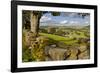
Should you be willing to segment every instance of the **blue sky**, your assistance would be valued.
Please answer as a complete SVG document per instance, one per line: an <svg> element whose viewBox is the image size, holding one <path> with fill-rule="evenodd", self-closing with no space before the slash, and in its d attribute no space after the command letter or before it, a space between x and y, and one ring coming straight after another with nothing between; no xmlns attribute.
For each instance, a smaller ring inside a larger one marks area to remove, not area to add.
<svg viewBox="0 0 100 73"><path fill-rule="evenodd" d="M52 16L51 13L47 13L42 16L40 20L40 26L44 26L47 25L45 26L50 25L55 25L60 26L58 25L62 26L61 25L63 26L72 25L89 25L90 23L90 15L89 15L84 18L83 18L78 15L77 14L77 13L66 12L65 14L65 12L61 12L60 16Z"/></svg>

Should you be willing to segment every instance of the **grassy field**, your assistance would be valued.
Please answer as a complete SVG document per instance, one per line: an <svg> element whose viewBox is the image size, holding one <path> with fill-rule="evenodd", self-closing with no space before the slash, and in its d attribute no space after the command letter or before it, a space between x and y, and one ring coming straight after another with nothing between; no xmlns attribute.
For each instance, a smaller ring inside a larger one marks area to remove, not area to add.
<svg viewBox="0 0 100 73"><path fill-rule="evenodd" d="M56 41L65 43L65 44L69 45L74 43L78 41L77 40L73 40L73 38L68 38L57 35L44 33L39 33L41 36L45 36Z"/></svg>

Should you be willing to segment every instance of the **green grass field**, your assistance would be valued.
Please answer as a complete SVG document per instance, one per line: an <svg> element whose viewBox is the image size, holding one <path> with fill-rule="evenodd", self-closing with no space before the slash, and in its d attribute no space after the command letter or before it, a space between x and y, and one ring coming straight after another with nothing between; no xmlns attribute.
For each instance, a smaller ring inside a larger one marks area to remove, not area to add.
<svg viewBox="0 0 100 73"><path fill-rule="evenodd" d="M56 41L65 43L65 44L69 45L74 43L78 41L77 40L73 40L73 38L62 37L62 36L52 34L42 33L38 33L42 36L45 36Z"/></svg>

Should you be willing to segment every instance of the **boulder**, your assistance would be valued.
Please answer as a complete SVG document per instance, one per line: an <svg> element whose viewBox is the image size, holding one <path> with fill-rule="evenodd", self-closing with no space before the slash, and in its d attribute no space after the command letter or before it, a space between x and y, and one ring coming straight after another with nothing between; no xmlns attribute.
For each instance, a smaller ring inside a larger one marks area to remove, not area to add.
<svg viewBox="0 0 100 73"><path fill-rule="evenodd" d="M58 47L54 44L50 46L54 48L56 47Z"/></svg>
<svg viewBox="0 0 100 73"><path fill-rule="evenodd" d="M49 55L49 53L48 53L50 48L52 47L48 46L45 46L45 55Z"/></svg>
<svg viewBox="0 0 100 73"><path fill-rule="evenodd" d="M65 58L65 53L68 51L66 49L58 48L53 48L49 50L49 54L53 61L54 60L64 60Z"/></svg>
<svg viewBox="0 0 100 73"><path fill-rule="evenodd" d="M69 60L77 60L77 56L75 55L71 55L66 59Z"/></svg>
<svg viewBox="0 0 100 73"><path fill-rule="evenodd" d="M78 49L79 49L80 52L82 52L86 50L87 50L87 46L85 45L80 45Z"/></svg>
<svg viewBox="0 0 100 73"><path fill-rule="evenodd" d="M89 59L90 58L89 51L90 50L87 50L83 52L78 55L78 59Z"/></svg>
<svg viewBox="0 0 100 73"><path fill-rule="evenodd" d="M69 60L77 60L78 50L79 49L73 48L71 49L70 50L70 54L68 58L66 59Z"/></svg>
<svg viewBox="0 0 100 73"><path fill-rule="evenodd" d="M78 49L74 48L72 48L71 50L70 48L71 55L77 55L78 53Z"/></svg>

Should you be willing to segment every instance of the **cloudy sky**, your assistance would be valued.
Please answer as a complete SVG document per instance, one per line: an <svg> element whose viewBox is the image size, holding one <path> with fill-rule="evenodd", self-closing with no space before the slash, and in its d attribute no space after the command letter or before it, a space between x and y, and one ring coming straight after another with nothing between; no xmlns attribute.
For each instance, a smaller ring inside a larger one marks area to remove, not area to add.
<svg viewBox="0 0 100 73"><path fill-rule="evenodd" d="M89 25L90 23L90 15L89 15L84 18L80 17L82 16L77 15L77 13L65 12L67 13L61 12L60 16L52 16L52 14L51 13L47 13L42 16L40 20L40 26L44 26L47 25L45 26L50 25L57 25L60 26L58 25L62 26L73 25Z"/></svg>

